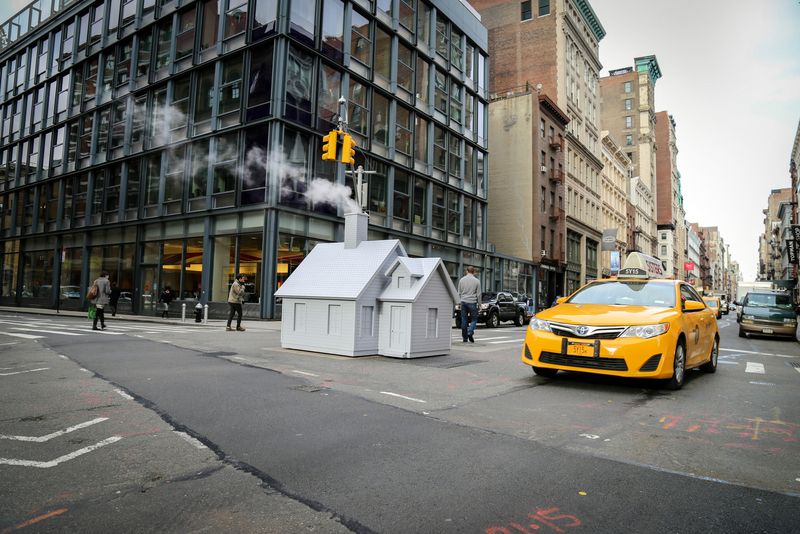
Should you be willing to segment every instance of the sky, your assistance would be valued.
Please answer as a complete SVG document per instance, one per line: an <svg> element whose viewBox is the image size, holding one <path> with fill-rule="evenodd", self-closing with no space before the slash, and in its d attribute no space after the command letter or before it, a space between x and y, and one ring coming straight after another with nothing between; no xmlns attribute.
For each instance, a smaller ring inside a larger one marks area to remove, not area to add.
<svg viewBox="0 0 800 534"><path fill-rule="evenodd" d="M656 55L662 74L655 88L655 111L666 111L673 115L676 125L677 161L687 219L703 226L718 226L733 259L739 263L743 280L755 280L758 263L758 235L763 232L763 213L770 190L790 186L789 165L793 144L800 122L800 45L797 39L797 29L800 25L800 2L796 0L768 0L744 3L716 0L589 0L606 33L599 47L604 77L610 70L633 65L634 57Z"/></svg>
<svg viewBox="0 0 800 534"><path fill-rule="evenodd" d="M763 230L763 213L770 190L790 186L789 165L793 143L800 121L800 47L795 34L800 25L800 2L796 0L767 0L742 4L725 0L589 0L607 35L600 43L600 59L604 67L602 76L610 69L632 66L635 57L656 54L663 76L656 84L655 111L668 111L676 120L677 162L682 179L682 191L688 220L704 226L718 226L734 260L739 262L744 281L755 279L758 262L758 236ZM7 20L31 0L0 0L0 21Z"/></svg>

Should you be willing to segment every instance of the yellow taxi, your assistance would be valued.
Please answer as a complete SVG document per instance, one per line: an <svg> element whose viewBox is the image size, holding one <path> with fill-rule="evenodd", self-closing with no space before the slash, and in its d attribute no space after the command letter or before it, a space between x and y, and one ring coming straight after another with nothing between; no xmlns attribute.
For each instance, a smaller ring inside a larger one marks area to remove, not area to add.
<svg viewBox="0 0 800 534"><path fill-rule="evenodd" d="M686 369L697 367L710 373L716 371L719 345L719 334L714 314L691 285L679 280L666 279L659 259L633 252L629 255L618 277L593 281L566 298L559 299L556 306L538 313L530 320L522 355L522 362L531 366L538 376L553 377L560 370L639 378L664 379L671 390L683 387Z"/></svg>
<svg viewBox="0 0 800 534"><path fill-rule="evenodd" d="M717 297L703 297L703 300L708 307L714 312L717 319L720 319L722 315L721 304L721 300Z"/></svg>

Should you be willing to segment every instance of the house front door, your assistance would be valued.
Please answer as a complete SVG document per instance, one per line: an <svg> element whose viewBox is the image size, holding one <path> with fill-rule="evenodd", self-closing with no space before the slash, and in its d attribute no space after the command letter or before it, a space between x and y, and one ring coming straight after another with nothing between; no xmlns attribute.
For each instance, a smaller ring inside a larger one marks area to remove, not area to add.
<svg viewBox="0 0 800 534"><path fill-rule="evenodd" d="M406 322L405 318L406 310L406 306L391 306L390 311L390 330L389 349L402 352L406 352L406 331L405 333Z"/></svg>

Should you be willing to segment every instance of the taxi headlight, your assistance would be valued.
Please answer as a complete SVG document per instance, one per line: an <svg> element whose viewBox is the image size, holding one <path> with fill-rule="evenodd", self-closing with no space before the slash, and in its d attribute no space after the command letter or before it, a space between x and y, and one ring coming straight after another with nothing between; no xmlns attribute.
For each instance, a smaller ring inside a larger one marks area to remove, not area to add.
<svg viewBox="0 0 800 534"><path fill-rule="evenodd" d="M662 323L651 325L631 326L622 332L619 337L636 337L645 339L652 338L665 333L669 330L669 323Z"/></svg>
<svg viewBox="0 0 800 534"><path fill-rule="evenodd" d="M539 319L533 316L530 320L530 330L536 330L548 332L552 332L549 324L547 321Z"/></svg>

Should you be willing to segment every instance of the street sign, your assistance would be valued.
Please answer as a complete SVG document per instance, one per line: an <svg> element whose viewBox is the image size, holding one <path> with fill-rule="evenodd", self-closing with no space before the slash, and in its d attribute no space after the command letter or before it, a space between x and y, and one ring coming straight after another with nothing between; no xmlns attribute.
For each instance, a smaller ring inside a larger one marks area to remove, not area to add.
<svg viewBox="0 0 800 534"><path fill-rule="evenodd" d="M791 227L792 239L795 241L800 242L800 225L791 225Z"/></svg>
<svg viewBox="0 0 800 534"><path fill-rule="evenodd" d="M684 271L693 271L695 268L695 263L692 261L687 261L685 262L684 263Z"/></svg>

